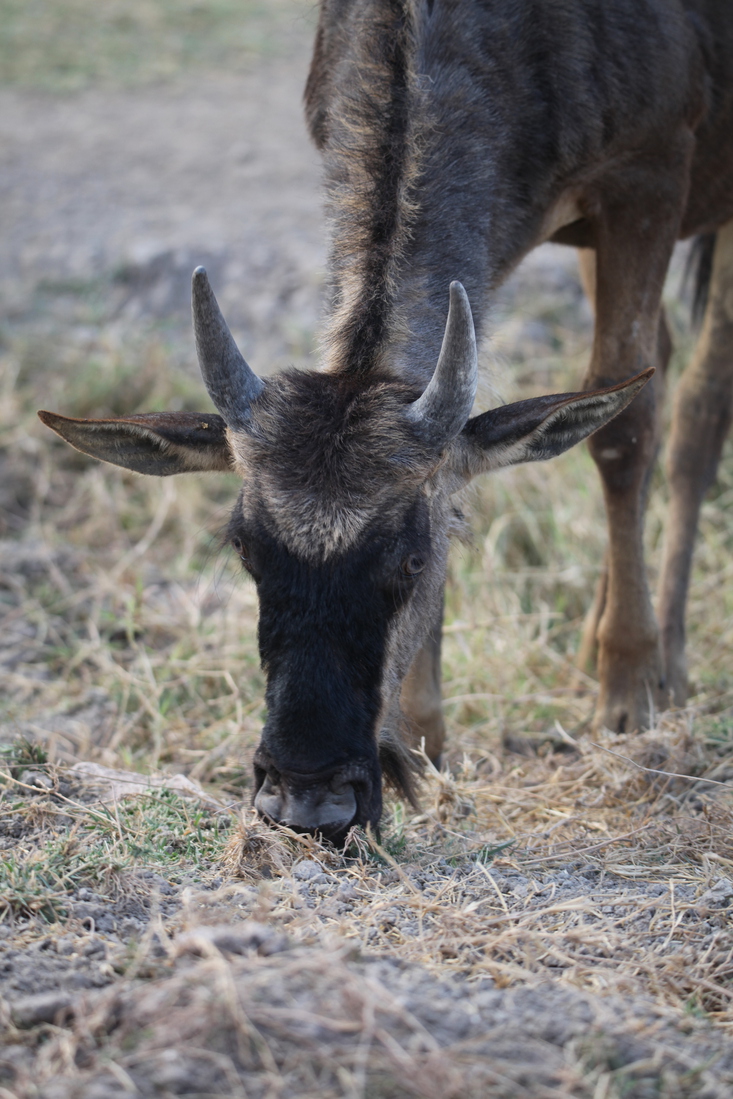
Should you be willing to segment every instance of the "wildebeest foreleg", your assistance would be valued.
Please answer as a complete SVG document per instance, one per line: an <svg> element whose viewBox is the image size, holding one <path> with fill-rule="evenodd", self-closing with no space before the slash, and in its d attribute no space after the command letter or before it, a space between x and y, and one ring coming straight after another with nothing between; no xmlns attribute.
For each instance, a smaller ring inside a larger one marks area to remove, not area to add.
<svg viewBox="0 0 733 1099"><path fill-rule="evenodd" d="M647 583L643 551L643 520L648 479L657 449L663 377L660 370L653 381L626 410L589 439L590 450L601 474L609 528L608 575L605 605L597 630L600 689L594 724L620 732L648 727L653 723L655 710L665 702L660 641ZM586 382L588 388L612 384L658 361L660 303L665 274L677 234L686 193L691 137L684 134L657 160L620 169L599 188L593 219L596 245L596 323L592 358Z"/></svg>
<svg viewBox="0 0 733 1099"><path fill-rule="evenodd" d="M418 653L402 685L401 700L401 709L407 720L411 745L418 748L424 737L426 754L435 765L439 766L445 738L445 732L441 696L441 643L442 613L441 617L430 632Z"/></svg>
<svg viewBox="0 0 733 1099"><path fill-rule="evenodd" d="M667 457L667 471L670 488L670 503L665 540L664 559L659 588L659 615L666 670L666 683L672 701L679 706L685 704L687 693L687 676L685 654L685 610L697 524L704 493L714 481L722 448L731 423L733 395L733 221L718 231L713 259L713 267L706 311L694 357L683 375L676 392L673 422Z"/></svg>

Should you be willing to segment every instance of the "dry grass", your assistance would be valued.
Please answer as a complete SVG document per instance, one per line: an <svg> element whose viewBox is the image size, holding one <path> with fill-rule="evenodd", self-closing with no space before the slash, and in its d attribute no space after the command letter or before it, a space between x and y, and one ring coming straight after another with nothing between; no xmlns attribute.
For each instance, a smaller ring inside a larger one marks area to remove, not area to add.
<svg viewBox="0 0 733 1099"><path fill-rule="evenodd" d="M29 1033L47 1034L26 1084L16 1075L17 1096L34 1095L29 1081L44 1082L46 1099L109 1094L110 1076L140 1089L167 1087L170 1093L246 1095L526 1096L724 1096L733 1082L730 1048L733 953L728 907L733 893L733 802L728 776L733 765L728 747L690 734L691 712L664 719L658 729L638 737L574 740L561 732L544 754L492 753L426 779L422 814L392 805L379 841L357 833L344 854L311 838L267 827L245 810L227 842L210 833L168 865L150 849L139 864L158 867L170 882L206 855L226 871L224 884L212 891L194 880L174 912L154 917L131 961L116 959L119 976L110 989L53 1002L62 1026ZM123 827L136 835L161 826L133 801L122 814ZM27 1043L20 1019L35 1005L23 1000L11 1014L10 1038ZM113 893L130 889L129 866L118 868ZM77 790L76 806L89 817L100 810ZM39 826L44 812L38 800L30 811ZM63 768L53 773L58 784L71 776Z"/></svg>
<svg viewBox="0 0 733 1099"><path fill-rule="evenodd" d="M466 989L465 1000L476 1011L484 1009L483 1027L468 1027L460 1004L443 1004L464 1034L448 1044L437 1042L427 1025L414 972L395 979L377 965L349 966L341 949L297 950L243 960L215 950L209 959L184 967L166 982L140 989L136 995L115 990L97 997L70 1039L52 1041L42 1055L46 1075L58 1078L42 1092L48 1099L133 1092L143 1080L156 1089L142 1093L247 1096L297 1096L305 1099L354 1095L461 1099L473 1096L595 1099L599 1096L722 1097L726 1092L709 1069L720 1053L694 1038L685 1052L662 1021L629 1013L637 1034L625 1043L617 1028L618 1001L605 1005L557 991L548 998L571 1021L554 1028L566 1038L554 1041L547 1027L526 1026L520 1036L514 1029L521 1018L521 998L511 993L494 994L491 1007ZM92 1071L74 1071L73 1061L96 1065ZM99 1047L107 1046L106 1064L95 1056ZM585 1038L578 1036L579 1016L585 1028Z"/></svg>
<svg viewBox="0 0 733 1099"><path fill-rule="evenodd" d="M305 840L306 856L322 862L327 873L352 884L359 899L351 912L304 911L289 894L274 901L270 915L302 934L318 923L372 951L391 952L437 971L491 976L498 985L546 980L549 972L564 982L598 992L650 996L672 1009L693 1003L729 1029L731 1024L733 949L725 904L726 889L709 892L733 867L732 788L718 776L731 774L731 756L712 760L690 736L683 717L639 738L609 738L607 745L581 741L574 750L521 762L470 761L458 775L434 774L428 783L426 813L408 818L401 807L393 811L382 844L366 845L351 867ZM303 857L304 840L279 843L257 821L244 820L228 845L228 860L239 857L242 876L250 880L263 872L288 876L288 861ZM376 886L370 851L392 869ZM434 885L416 884L414 876L427 868L437 875Z"/></svg>

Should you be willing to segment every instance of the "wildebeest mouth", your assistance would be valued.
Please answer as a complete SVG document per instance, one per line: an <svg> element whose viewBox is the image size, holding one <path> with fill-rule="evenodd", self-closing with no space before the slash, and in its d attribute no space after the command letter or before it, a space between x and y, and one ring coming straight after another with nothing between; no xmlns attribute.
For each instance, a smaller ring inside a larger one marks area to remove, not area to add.
<svg viewBox="0 0 733 1099"><path fill-rule="evenodd" d="M253 803L259 814L265 819L285 826L297 832L318 835L336 845L343 844L351 826L370 824L377 827L381 814L381 775L376 761L371 765L366 761L322 772L306 774L277 769L266 751L260 746L254 759L255 793Z"/></svg>

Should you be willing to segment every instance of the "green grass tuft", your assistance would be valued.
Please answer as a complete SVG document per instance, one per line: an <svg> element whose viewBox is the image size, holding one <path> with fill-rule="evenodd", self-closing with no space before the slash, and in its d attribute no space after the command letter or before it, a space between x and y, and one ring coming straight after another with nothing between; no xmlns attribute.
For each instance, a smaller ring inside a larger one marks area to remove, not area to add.
<svg viewBox="0 0 733 1099"><path fill-rule="evenodd" d="M0 745L0 767L13 778L18 778L23 771L29 768L43 769L48 761L48 753L42 745L23 737L18 737L12 743ZM4 781L0 775L0 785Z"/></svg>
<svg viewBox="0 0 733 1099"><path fill-rule="evenodd" d="M50 795L48 799L18 798L3 803L0 815L0 831L20 833L13 848L0 862L0 919L37 916L51 923L68 914L71 896L85 886L112 900L125 889L125 876L136 870L151 871L176 882L184 871L190 876L219 864L231 823L229 815L214 812L165 788L111 805L100 802L88 806L72 797Z"/></svg>

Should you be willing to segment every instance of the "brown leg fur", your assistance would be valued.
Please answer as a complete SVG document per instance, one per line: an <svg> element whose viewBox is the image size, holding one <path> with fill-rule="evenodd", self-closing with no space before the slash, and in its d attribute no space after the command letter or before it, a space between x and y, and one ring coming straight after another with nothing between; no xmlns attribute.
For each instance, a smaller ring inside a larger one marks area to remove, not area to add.
<svg viewBox="0 0 733 1099"><path fill-rule="evenodd" d="M653 722L655 709L664 703L661 649L646 578L642 539L645 496L651 467L658 445L658 413L663 387L662 371L618 418L589 438L590 450L601 474L609 526L608 581L605 605L597 630L600 689L594 725L621 732L647 727ZM588 388L615 383L656 362L660 342L660 298L669 259L678 234L687 185L693 138L683 131L676 142L649 162L626 165L598 186L592 217L596 243L596 322L593 351L586 382Z"/></svg>
<svg viewBox="0 0 733 1099"><path fill-rule="evenodd" d="M582 671L591 672L596 669L598 650L597 636L599 624L605 608L608 579L608 552L605 551L602 570L597 582L593 601L585 617L577 659L577 665ZM596 288L596 262L595 249L577 249L579 272L583 288L592 308L595 304Z"/></svg>
<svg viewBox="0 0 733 1099"><path fill-rule="evenodd" d="M585 617L577 658L577 665L582 671L591 672L596 669L598 656L598 630L606 605L608 582L609 561L608 549L604 555L602 568L597 582L593 601ZM656 354L656 367L665 377L672 351L672 343L664 308L660 309ZM590 249L578 249L579 268L582 285L592 305L595 300L595 251Z"/></svg>
<svg viewBox="0 0 733 1099"><path fill-rule="evenodd" d="M445 729L442 710L441 689L441 642L442 616L418 653L403 683L401 695L401 709L409 724L411 745L418 748L424 737L426 755L438 767L445 740Z"/></svg>
<svg viewBox="0 0 733 1099"><path fill-rule="evenodd" d="M677 388L671 434L667 457L667 470L670 488L670 502L659 591L659 614L667 678L665 683L675 705L684 705L687 695L687 676L685 656L685 607L690 576L693 549L701 504L705 491L714 481L723 444L731 422L733 393L733 221L717 232L707 310L695 353Z"/></svg>

